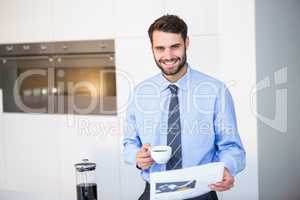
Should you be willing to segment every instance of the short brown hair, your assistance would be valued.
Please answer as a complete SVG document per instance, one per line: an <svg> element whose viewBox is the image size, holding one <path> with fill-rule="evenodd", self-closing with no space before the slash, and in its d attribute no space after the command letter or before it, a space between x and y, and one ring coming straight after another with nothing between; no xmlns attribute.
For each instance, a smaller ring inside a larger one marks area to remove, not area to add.
<svg viewBox="0 0 300 200"><path fill-rule="evenodd" d="M184 41L186 41L188 28L186 24L182 19L175 15L171 15L167 14L168 15L164 15L154 21L150 26L148 30L148 34L152 44L153 39L152 38L153 32L157 30L160 31L171 33L180 33Z"/></svg>

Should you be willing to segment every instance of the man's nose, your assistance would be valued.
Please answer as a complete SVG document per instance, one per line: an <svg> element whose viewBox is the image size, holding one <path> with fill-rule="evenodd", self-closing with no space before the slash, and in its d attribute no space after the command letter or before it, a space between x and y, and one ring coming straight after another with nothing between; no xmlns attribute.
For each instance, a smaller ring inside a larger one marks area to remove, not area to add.
<svg viewBox="0 0 300 200"><path fill-rule="evenodd" d="M171 59L173 55L173 54L170 48L166 48L164 54L165 59Z"/></svg>

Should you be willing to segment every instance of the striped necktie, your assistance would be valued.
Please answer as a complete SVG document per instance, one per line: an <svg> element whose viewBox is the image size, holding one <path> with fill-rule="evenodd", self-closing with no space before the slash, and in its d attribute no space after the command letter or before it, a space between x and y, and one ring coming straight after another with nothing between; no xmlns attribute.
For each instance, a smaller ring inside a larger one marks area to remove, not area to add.
<svg viewBox="0 0 300 200"><path fill-rule="evenodd" d="M166 170L179 169L183 168L182 167L182 155L181 134L180 113L179 106L179 102L177 92L178 94L178 87L175 85L173 85L172 84L167 87L170 89L171 93L170 103L169 105L168 122L167 145L171 147L172 149L172 155L166 166Z"/></svg>

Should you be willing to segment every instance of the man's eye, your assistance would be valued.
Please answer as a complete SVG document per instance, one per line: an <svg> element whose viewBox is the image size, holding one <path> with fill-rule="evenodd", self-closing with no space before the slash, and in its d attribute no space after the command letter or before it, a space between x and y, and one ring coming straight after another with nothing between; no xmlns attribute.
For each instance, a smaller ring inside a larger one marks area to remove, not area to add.
<svg viewBox="0 0 300 200"><path fill-rule="evenodd" d="M174 49L177 49L181 46L179 45L175 45L170 48Z"/></svg>
<svg viewBox="0 0 300 200"><path fill-rule="evenodd" d="M162 47L156 47L156 50L161 52L162 51L165 49Z"/></svg>

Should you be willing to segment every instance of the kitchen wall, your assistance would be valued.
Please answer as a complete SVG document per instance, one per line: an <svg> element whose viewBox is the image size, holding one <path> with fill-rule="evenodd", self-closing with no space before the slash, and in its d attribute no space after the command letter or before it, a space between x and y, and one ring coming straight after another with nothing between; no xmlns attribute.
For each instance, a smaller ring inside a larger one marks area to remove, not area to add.
<svg viewBox="0 0 300 200"><path fill-rule="evenodd" d="M219 61L219 77L227 83L234 98L240 134L246 150L246 155L247 159L246 168L237 178L236 183L234 188L228 192L223 193L224 199L236 199L253 200L258 199L258 190L257 161L257 137L256 118L253 113L256 109L256 100L251 101L251 92L255 86L255 75L256 71L255 62L255 38L254 29L255 25L254 16L254 1L239 1L231 0L229 1L219 1L218 7L219 39L219 50L220 54Z"/></svg>
<svg viewBox="0 0 300 200"><path fill-rule="evenodd" d="M0 199L42 199L75 199L75 180L73 164L83 158L87 157L98 163L97 176L100 198L112 200L127 199L136 199L143 190L144 185L136 169L123 163L121 142L122 136L122 121L129 91L138 82L158 72L152 58L149 40L146 31L151 22L156 18L165 13L174 13L179 15L188 22L191 44L188 54L189 63L195 68L225 81L229 86L235 101L240 133L247 152L247 169L237 177L236 187L230 191L219 194L220 199L249 199L254 200L258 198L256 121L251 111L255 104L250 106L249 92L256 79L254 41L254 0L247 1L229 0L225 2L218 0L203 0L186 2L178 0L158 0L152 1L130 0L125 1L119 0L59 0L33 0L21 1L13 0L1 2L0 13L0 43L96 39L115 38L116 44L116 66L118 70L117 82L118 108L119 112L118 116L77 116L55 115L25 114L10 114L6 113L2 114L1 137L1 146L3 146L4 157L0 157L5 173L1 174L4 183L0 189Z"/></svg>

